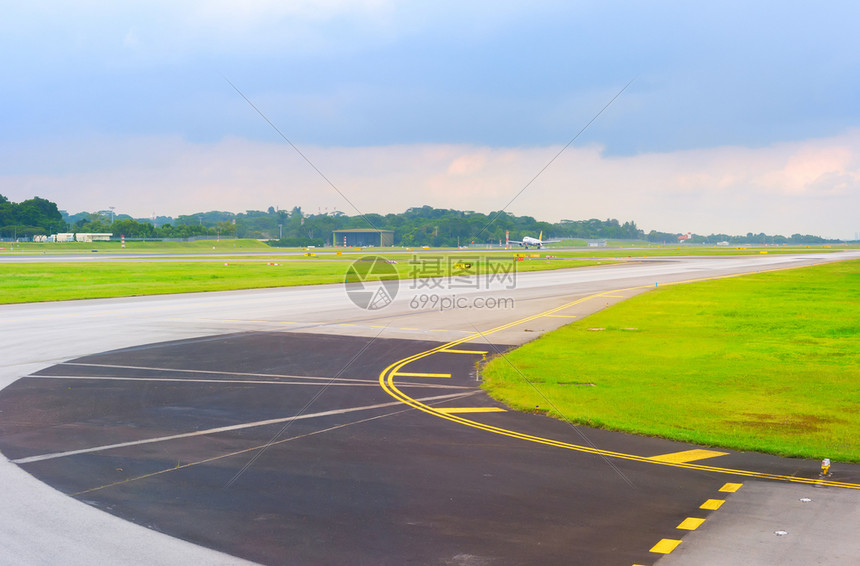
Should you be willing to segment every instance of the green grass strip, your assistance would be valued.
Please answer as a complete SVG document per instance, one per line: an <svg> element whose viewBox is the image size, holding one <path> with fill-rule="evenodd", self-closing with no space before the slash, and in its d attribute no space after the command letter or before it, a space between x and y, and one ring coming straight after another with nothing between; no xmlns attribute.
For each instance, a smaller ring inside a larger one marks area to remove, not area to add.
<svg viewBox="0 0 860 566"><path fill-rule="evenodd" d="M349 267L360 256L343 256L339 259L300 259L286 260L258 259L194 261L171 260L136 262L115 261L103 262L0 263L0 304L179 293L342 283ZM470 274L484 273L492 263L502 270L515 269L519 272L587 266L613 263L605 260L547 260L515 261L511 255L487 261L475 261L469 269ZM402 259L392 264L401 280L456 275L459 260L446 258L442 253L434 258L424 254L418 258L431 263L413 263ZM444 286L435 293L443 293Z"/></svg>
<svg viewBox="0 0 860 566"><path fill-rule="evenodd" d="M521 410L538 411L579 424L732 449L763 452L786 456L860 462L860 260L657 289L626 301L542 337L487 364L484 370L485 388L495 398Z"/></svg>

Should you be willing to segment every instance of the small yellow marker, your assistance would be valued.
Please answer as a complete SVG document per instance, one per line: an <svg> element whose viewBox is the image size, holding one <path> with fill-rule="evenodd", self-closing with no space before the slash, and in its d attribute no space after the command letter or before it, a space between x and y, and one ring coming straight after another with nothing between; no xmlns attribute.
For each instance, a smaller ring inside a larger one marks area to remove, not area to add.
<svg viewBox="0 0 860 566"><path fill-rule="evenodd" d="M690 530L696 530L701 524L705 522L705 519L697 518L687 518L675 528L677 529Z"/></svg>
<svg viewBox="0 0 860 566"><path fill-rule="evenodd" d="M669 539L663 539L650 549L650 552L665 554L671 553L681 542L681 540Z"/></svg>
<svg viewBox="0 0 860 566"><path fill-rule="evenodd" d="M712 510L716 510L720 508L725 501L723 500L708 499L707 501L700 506L700 509Z"/></svg>
<svg viewBox="0 0 860 566"><path fill-rule="evenodd" d="M718 490L721 492L727 492L732 493L736 492L741 488L743 484L739 483L726 483Z"/></svg>

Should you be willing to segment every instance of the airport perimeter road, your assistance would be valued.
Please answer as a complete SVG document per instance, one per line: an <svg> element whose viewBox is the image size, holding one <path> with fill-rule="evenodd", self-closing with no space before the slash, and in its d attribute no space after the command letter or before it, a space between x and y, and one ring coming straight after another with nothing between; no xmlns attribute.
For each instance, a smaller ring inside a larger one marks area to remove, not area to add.
<svg viewBox="0 0 860 566"><path fill-rule="evenodd" d="M671 443L589 430L587 435L540 416L487 412L498 408L475 389L472 354L453 351L440 367L431 362L389 377L416 402L446 410L427 412L386 394L376 377L390 364L440 345L524 319L481 342L486 349L516 344L655 285L858 257L856 253L814 255L668 259L594 268L519 274L512 288L430 289L402 281L395 302L381 310L361 310L350 301L342 285L4 306L0 310L0 420L0 481L4 502L0 518L0 564L121 564L243 563L231 554L269 563L387 563L492 564L528 563L529 556L544 556L548 563L617 563L618 558L637 556L636 563L653 564L650 541L681 514L696 509L701 496L740 480L712 470L612 459L497 434L438 416L478 414L473 420L567 443L588 444L650 458L679 450ZM731 467L753 465L773 474L809 474L810 464L728 455ZM416 300L432 292L466 299L457 309L416 308ZM300 436L283 451L272 446L258 458L240 456L283 438L278 431L289 423L289 437ZM476 308L476 299L514 299L508 308ZM136 525L132 521L223 551L224 555ZM571 306L552 315L528 318L563 305ZM208 429L255 424L206 434ZM130 520L122 521L81 501ZM170 479L149 482L147 473ZM237 518L245 525L237 535Z"/></svg>

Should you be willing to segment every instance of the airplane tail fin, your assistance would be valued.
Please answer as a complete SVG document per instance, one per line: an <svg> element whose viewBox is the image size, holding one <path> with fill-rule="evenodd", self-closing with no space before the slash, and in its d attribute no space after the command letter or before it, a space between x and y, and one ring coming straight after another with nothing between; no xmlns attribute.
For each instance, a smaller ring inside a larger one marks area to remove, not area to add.
<svg viewBox="0 0 860 566"><path fill-rule="evenodd" d="M542 241L543 237L542 239L542 231L540 231L538 240Z"/></svg>

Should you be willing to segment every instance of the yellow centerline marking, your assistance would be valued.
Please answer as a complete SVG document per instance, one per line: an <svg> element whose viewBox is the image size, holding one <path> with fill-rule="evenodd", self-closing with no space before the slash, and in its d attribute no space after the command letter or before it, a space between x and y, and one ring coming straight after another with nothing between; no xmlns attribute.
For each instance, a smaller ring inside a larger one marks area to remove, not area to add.
<svg viewBox="0 0 860 566"><path fill-rule="evenodd" d="M504 324L484 332L475 332L461 338L394 362L384 369L379 375L379 384L386 393L406 404L424 412L463 425L493 433L537 443L601 456L674 467L740 476L808 484L824 485L854 489L860 489L860 484L791 476L746 470L716 467L688 462L666 462L648 457L605 450L531 435L485 424L442 412L410 397L398 389L394 381L401 368L413 362L447 350L476 339L484 339L488 336L516 326L533 321L544 316L555 314L590 299L601 297L613 293L654 288L649 284L589 295L543 312ZM722 279L741 276L750 273L739 273L730 275L693 279L683 281L664 283L663 286ZM772 270L760 270L755 273L784 270L782 267Z"/></svg>
<svg viewBox="0 0 860 566"><path fill-rule="evenodd" d="M725 501L725 500L709 499L703 503L700 507L700 509L711 510L716 510L720 508Z"/></svg>
<svg viewBox="0 0 860 566"><path fill-rule="evenodd" d="M690 530L695 530L705 522L705 519L699 518L690 518L686 518L686 519L676 527L677 529Z"/></svg>
<svg viewBox="0 0 860 566"><path fill-rule="evenodd" d="M506 412L506 409L495 407L456 407L454 408L441 408L437 410L441 413L447 414L462 413L483 413L502 412Z"/></svg>
<svg viewBox="0 0 860 566"><path fill-rule="evenodd" d="M397 372L394 376L401 377L421 377L444 378L450 378L452 377L450 373L447 374L443 373L434 373L412 372Z"/></svg>
<svg viewBox="0 0 860 566"><path fill-rule="evenodd" d="M476 350L450 349L446 349L441 351L445 353L468 354L485 355L489 352L486 351Z"/></svg>
<svg viewBox="0 0 860 566"><path fill-rule="evenodd" d="M730 454L727 452L723 452L701 449L694 449L690 450L672 453L651 457L652 460L664 462L669 462L684 463L721 456Z"/></svg>
<svg viewBox="0 0 860 566"><path fill-rule="evenodd" d="M669 539L663 539L660 541L650 549L650 552L665 554L671 553L681 542L681 540Z"/></svg>

